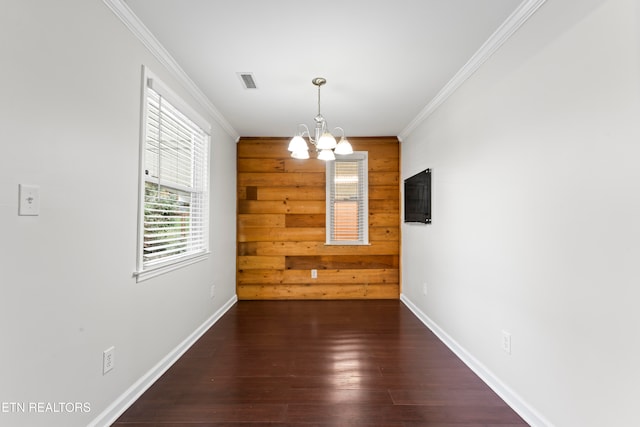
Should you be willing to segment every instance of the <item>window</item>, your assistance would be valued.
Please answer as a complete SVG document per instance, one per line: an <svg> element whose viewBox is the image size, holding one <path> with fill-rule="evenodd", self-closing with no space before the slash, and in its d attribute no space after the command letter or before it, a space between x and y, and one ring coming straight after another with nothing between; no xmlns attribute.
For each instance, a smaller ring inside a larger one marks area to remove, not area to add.
<svg viewBox="0 0 640 427"><path fill-rule="evenodd" d="M209 125L194 112L179 98L147 70L145 70L141 148L140 210L139 223L137 277L141 280L202 259L208 252L208 169Z"/></svg>
<svg viewBox="0 0 640 427"><path fill-rule="evenodd" d="M327 210L326 214L327 244L358 245L368 244L368 169L367 152L356 152L350 155L341 156L334 161L329 161L326 166L327 176Z"/></svg>

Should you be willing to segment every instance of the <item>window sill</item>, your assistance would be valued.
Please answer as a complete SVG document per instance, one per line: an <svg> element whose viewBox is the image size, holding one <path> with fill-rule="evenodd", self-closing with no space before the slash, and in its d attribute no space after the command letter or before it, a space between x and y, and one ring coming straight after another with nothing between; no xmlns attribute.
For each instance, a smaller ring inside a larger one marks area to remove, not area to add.
<svg viewBox="0 0 640 427"><path fill-rule="evenodd" d="M325 246L368 246L372 244L368 242L327 242L326 241Z"/></svg>
<svg viewBox="0 0 640 427"><path fill-rule="evenodd" d="M167 273L193 264L208 259L210 252L206 252L204 253L198 254L191 257L173 261L167 264L162 264L145 269L141 271L137 271L133 274L136 278L136 282L141 282Z"/></svg>

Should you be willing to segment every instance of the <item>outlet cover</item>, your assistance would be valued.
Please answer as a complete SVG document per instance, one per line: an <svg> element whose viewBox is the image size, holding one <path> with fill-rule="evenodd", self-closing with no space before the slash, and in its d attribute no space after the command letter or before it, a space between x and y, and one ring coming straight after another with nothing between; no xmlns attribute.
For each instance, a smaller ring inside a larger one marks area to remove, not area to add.
<svg viewBox="0 0 640 427"><path fill-rule="evenodd" d="M103 351L103 375L106 374L111 371L114 367L114 355L115 347L112 346L106 350Z"/></svg>
<svg viewBox="0 0 640 427"><path fill-rule="evenodd" d="M506 331L502 331L502 347L503 351L510 355L511 353L511 335L510 333Z"/></svg>

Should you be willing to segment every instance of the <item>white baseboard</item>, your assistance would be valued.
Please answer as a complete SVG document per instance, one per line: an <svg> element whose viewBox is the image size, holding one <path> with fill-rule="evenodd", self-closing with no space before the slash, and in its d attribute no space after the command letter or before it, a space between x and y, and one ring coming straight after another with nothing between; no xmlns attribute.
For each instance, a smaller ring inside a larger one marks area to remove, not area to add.
<svg viewBox="0 0 640 427"><path fill-rule="evenodd" d="M114 423L121 414L127 409L195 343L201 336L225 314L238 300L236 294L217 311L166 356L144 375L94 419L88 425L88 427L107 427Z"/></svg>
<svg viewBox="0 0 640 427"><path fill-rule="evenodd" d="M516 393L505 384L480 362L443 330L431 319L424 313L405 295L401 294L400 299L416 316L429 329L450 349L477 375L517 413L529 424L533 427L553 427L553 425L527 403Z"/></svg>

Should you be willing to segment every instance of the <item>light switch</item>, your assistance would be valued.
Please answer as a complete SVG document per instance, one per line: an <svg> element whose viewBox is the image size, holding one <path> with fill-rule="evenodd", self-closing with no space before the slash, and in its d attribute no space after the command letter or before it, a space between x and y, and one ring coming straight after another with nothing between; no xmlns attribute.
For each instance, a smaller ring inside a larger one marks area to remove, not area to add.
<svg viewBox="0 0 640 427"><path fill-rule="evenodd" d="M39 186L29 185L19 184L19 216L35 216L39 215L40 196L39 195Z"/></svg>

